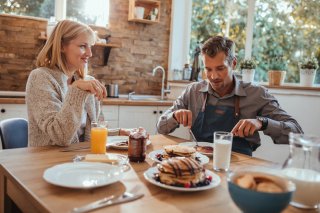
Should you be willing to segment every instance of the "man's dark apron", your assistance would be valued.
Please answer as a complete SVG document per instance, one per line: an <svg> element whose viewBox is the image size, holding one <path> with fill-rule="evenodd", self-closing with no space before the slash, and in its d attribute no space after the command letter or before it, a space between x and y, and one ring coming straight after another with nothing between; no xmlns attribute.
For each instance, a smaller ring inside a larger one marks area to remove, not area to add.
<svg viewBox="0 0 320 213"><path fill-rule="evenodd" d="M206 93L205 100L202 106L202 108L197 117L191 129L197 140L200 141L213 142L213 133L216 131L222 131L231 132L234 126L238 123L239 119L240 109L239 105L240 105L240 96L234 96L234 107L224 106L213 106L207 104L208 93ZM252 156L252 149L248 141L244 138L236 137L234 135L233 139L232 150L237 152Z"/></svg>

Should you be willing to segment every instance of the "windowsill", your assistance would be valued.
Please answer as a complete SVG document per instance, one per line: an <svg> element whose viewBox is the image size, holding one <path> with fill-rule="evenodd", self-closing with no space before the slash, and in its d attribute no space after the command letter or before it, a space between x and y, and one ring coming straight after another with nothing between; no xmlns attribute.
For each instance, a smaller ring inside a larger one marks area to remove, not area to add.
<svg viewBox="0 0 320 213"><path fill-rule="evenodd" d="M256 82L259 84L268 88L280 89L284 89L301 90L305 90L320 91L320 84L316 84L311 87L302 86L298 83L285 83L279 86L272 86L267 83L269 82L259 82L261 83Z"/></svg>
<svg viewBox="0 0 320 213"><path fill-rule="evenodd" d="M316 91L320 91L320 84L316 84L312 87L300 86L299 83L284 83L283 85L277 86L271 86L267 83L269 82L255 82L255 84L258 84L264 86L268 88L277 89L283 89L300 90L305 90ZM185 86L188 84L192 83L191 81L183 80L169 80L168 83L170 83L172 85L184 87Z"/></svg>

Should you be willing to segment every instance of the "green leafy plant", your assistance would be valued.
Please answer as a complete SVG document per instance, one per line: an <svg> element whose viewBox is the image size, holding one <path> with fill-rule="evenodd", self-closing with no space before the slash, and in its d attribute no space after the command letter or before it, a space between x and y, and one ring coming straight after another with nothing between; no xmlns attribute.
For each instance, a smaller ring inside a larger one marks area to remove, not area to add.
<svg viewBox="0 0 320 213"><path fill-rule="evenodd" d="M268 65L269 70L280 70L285 71L287 68L287 63L283 56L281 55L278 55L271 57L269 63L269 67Z"/></svg>
<svg viewBox="0 0 320 213"><path fill-rule="evenodd" d="M307 58L302 61L299 65L300 68L303 69L317 69L318 67L318 62L316 58L314 57L310 58Z"/></svg>
<svg viewBox="0 0 320 213"><path fill-rule="evenodd" d="M240 69L255 69L257 65L257 62L253 59L243 59L245 60L241 61L240 65Z"/></svg>

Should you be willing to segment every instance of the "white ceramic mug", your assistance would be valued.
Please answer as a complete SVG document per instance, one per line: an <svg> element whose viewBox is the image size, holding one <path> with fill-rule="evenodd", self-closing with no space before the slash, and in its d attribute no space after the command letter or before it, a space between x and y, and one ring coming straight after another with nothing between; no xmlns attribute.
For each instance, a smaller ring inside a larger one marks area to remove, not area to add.
<svg viewBox="0 0 320 213"><path fill-rule="evenodd" d="M232 146L233 134L229 132L216 131L218 132L214 132L214 144L213 163L213 169L216 171L228 171L230 166L231 152Z"/></svg>
<svg viewBox="0 0 320 213"><path fill-rule="evenodd" d="M143 19L144 17L144 12L145 8L143 7L135 7L135 18L139 19Z"/></svg>

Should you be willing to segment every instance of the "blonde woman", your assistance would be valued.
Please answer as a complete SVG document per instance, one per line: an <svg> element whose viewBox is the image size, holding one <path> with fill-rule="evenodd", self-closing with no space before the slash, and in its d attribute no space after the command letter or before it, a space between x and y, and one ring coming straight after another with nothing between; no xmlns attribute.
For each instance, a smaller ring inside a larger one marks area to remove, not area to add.
<svg viewBox="0 0 320 213"><path fill-rule="evenodd" d="M95 35L91 28L86 25L76 22L68 20L64 20L58 23L43 48L38 55L36 64L38 68L32 71L28 79L26 90L26 101L28 110L29 130L28 140L29 146L39 146L52 145L67 146L72 143L77 143L80 141L90 141L90 129L91 121L97 120L100 106L99 102L106 96L106 90L103 84L85 73L85 67L88 62L88 59L92 56L91 47L95 42Z"/></svg>

